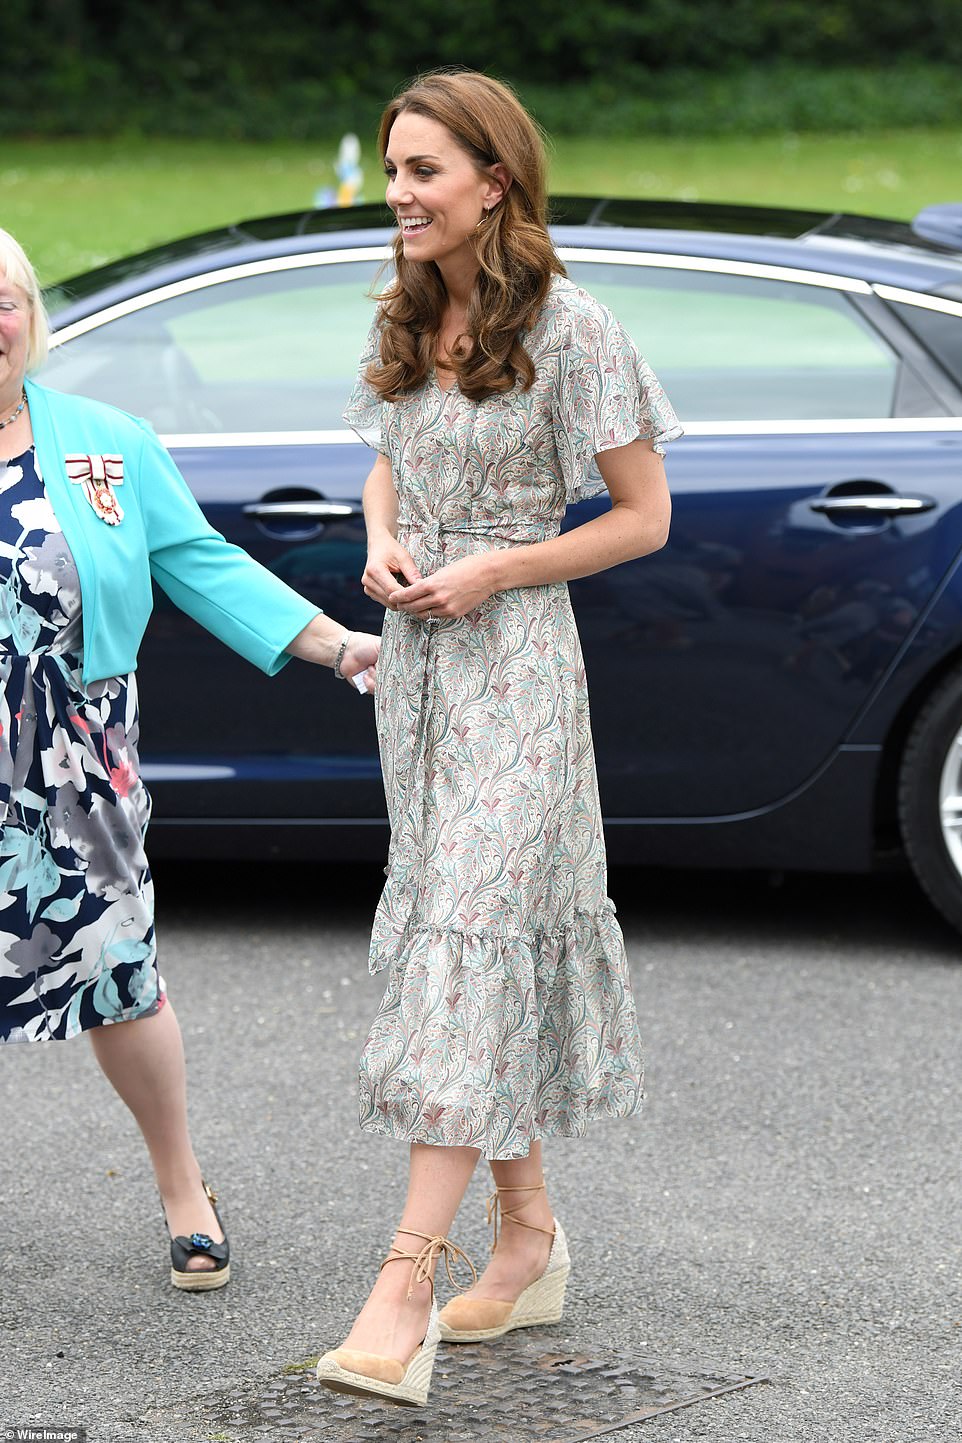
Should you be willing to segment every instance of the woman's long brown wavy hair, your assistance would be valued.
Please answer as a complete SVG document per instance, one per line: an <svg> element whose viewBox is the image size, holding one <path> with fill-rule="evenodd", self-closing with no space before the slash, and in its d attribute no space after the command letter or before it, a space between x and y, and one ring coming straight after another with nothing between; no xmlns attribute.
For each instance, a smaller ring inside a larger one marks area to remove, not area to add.
<svg viewBox="0 0 962 1443"><path fill-rule="evenodd" d="M523 334L534 322L547 295L553 275L566 273L546 231L546 159L544 141L536 124L507 86L476 71L435 71L422 76L387 105L382 117L377 140L381 156L385 157L392 125L405 109L444 125L482 174L499 162L508 171L512 183L473 236L480 269L467 312L467 332L472 345L451 356L448 364L465 395L477 401L511 390L518 381L527 390L534 380L534 366L523 344ZM366 377L384 400L394 401L422 386L433 366L447 295L437 264L406 260L400 233L394 240L395 279L379 298L381 323L380 362L370 366Z"/></svg>

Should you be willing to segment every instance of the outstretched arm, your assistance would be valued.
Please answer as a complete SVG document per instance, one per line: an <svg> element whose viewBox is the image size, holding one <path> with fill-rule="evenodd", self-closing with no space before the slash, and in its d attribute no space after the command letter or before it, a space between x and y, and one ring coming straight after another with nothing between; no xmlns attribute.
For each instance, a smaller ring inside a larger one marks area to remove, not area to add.
<svg viewBox="0 0 962 1443"><path fill-rule="evenodd" d="M288 653L307 661L333 667L339 656L342 643L347 641L338 669L341 675L348 680L359 679L355 684L361 690L373 692L375 688L374 673L380 646L380 638L364 632L352 632L325 614L319 614L290 641L285 648Z"/></svg>
<svg viewBox="0 0 962 1443"><path fill-rule="evenodd" d="M210 526L174 463L147 424L142 422L143 446L140 462L141 502L150 553L151 573L175 603L220 639L271 675L293 655L333 667L347 628L326 615ZM345 678L365 673L364 690L374 690L373 669L380 639L356 632L345 651L340 668Z"/></svg>

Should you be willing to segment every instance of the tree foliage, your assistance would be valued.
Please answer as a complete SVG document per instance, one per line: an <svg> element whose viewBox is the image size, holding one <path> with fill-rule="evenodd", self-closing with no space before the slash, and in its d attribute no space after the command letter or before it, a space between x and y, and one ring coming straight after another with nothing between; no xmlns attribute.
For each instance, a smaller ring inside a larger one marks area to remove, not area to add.
<svg viewBox="0 0 962 1443"><path fill-rule="evenodd" d="M903 0L598 0L566 4L553 0L408 0L353 0L136 0L5 0L5 83L0 100L0 129L8 134L90 133L134 129L180 134L325 135L350 116L367 125L399 83L421 70L444 64L478 67L512 81L526 94L571 94L575 109L591 113L606 95L621 104L646 90L656 98L672 88L665 77L681 73L687 86L710 85L710 77L798 69L806 73L934 62L945 71L962 62L962 0L928 0L924 7L907 7Z"/></svg>

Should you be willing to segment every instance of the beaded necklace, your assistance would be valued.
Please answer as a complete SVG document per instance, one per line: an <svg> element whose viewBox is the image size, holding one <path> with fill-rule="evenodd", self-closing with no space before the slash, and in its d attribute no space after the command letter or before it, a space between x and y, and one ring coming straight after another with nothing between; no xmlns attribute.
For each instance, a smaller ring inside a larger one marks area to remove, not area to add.
<svg viewBox="0 0 962 1443"><path fill-rule="evenodd" d="M4 420L0 421L0 430L4 429L15 421L19 416L25 407L27 399L25 389L22 389L20 402L12 414Z"/></svg>

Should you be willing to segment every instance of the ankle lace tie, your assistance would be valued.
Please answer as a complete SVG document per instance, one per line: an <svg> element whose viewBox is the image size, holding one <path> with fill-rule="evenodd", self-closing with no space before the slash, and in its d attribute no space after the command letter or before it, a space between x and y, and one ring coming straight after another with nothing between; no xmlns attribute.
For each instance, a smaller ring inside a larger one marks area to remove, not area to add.
<svg viewBox="0 0 962 1443"><path fill-rule="evenodd" d="M499 1236L499 1222L502 1228L504 1221L510 1221L518 1225L554 1237L554 1228L549 1229L530 1223L517 1216L517 1211L508 1211L501 1201L501 1194L520 1191L532 1192L546 1189L546 1184L543 1180L540 1184L497 1187L487 1200L487 1223L493 1227L491 1253L495 1251ZM519 1210L528 1204L532 1199L527 1199L519 1205Z"/></svg>
<svg viewBox="0 0 962 1443"><path fill-rule="evenodd" d="M404 1227L398 1232L423 1239L425 1245L416 1253L406 1251L394 1244L390 1248L388 1257L381 1263L381 1268L391 1261L409 1260L413 1263L406 1299L411 1301L415 1286L426 1281L430 1283L433 1297L434 1283L432 1268L438 1259L443 1259L450 1285L458 1292L466 1292L477 1280L477 1271L472 1261L466 1253L449 1239L439 1235L428 1235ZM451 1268L462 1263L470 1270L472 1282L463 1287L457 1283Z"/></svg>

